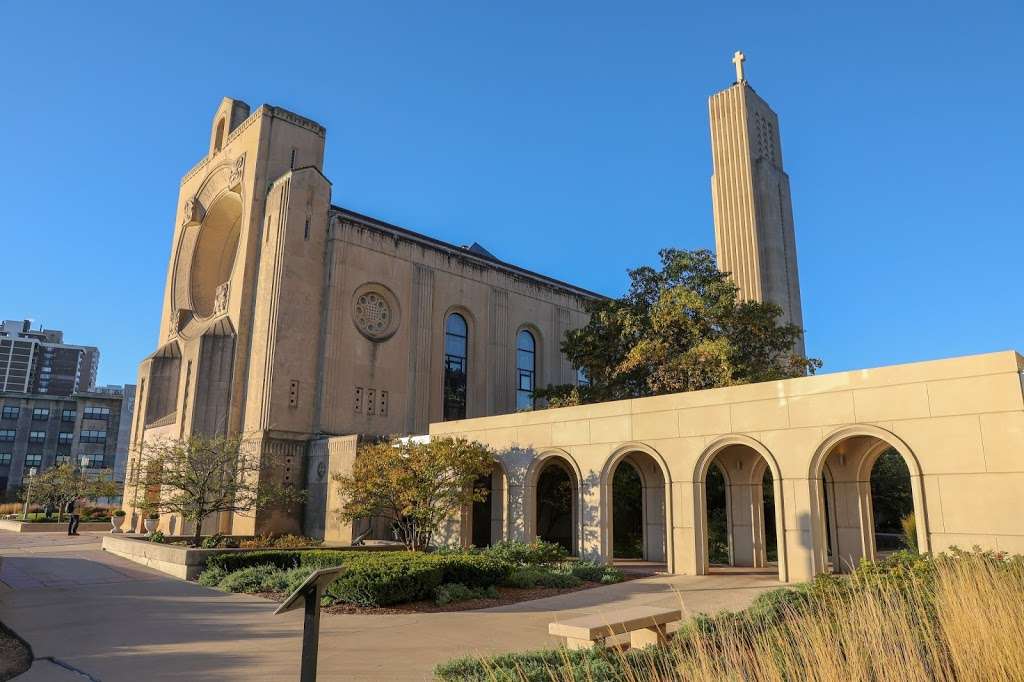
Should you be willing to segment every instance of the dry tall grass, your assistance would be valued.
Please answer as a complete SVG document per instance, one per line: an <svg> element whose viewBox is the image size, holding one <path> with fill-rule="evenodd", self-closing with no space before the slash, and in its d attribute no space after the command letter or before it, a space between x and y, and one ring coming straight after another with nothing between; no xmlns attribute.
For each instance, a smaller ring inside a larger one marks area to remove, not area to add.
<svg viewBox="0 0 1024 682"><path fill-rule="evenodd" d="M781 619L720 619L713 628L691 628L681 632L667 650L634 652L628 665L625 654L616 654L622 666L615 678L634 682L738 680L840 682L875 680L880 682L947 681L967 682L1024 680L1024 563L975 553L935 559L930 571L905 575L897 580L855 576L851 583L837 582L835 589L814 590L807 604L784 607ZM610 678L599 671L570 665L567 659L547 670L553 682L591 682ZM527 679L524 675L490 667L489 673L492 680Z"/></svg>

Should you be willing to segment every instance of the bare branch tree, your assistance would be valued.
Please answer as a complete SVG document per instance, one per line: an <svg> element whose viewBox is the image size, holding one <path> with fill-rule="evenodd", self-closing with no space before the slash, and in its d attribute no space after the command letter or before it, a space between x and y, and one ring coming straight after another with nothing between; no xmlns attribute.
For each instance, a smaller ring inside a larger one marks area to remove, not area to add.
<svg viewBox="0 0 1024 682"><path fill-rule="evenodd" d="M262 461L253 444L241 436L210 436L194 435L184 439L151 441L140 446L137 466L142 478L135 488L135 506L146 512L177 514L195 526L191 544L198 545L201 539L203 521L211 515L222 512L247 513L270 506L286 506L299 503L305 498L305 492L283 483L276 463Z"/></svg>

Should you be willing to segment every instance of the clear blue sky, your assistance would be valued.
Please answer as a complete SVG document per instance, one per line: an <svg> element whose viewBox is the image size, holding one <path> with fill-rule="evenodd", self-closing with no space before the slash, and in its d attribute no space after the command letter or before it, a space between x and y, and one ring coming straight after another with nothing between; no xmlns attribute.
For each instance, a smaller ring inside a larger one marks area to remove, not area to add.
<svg viewBox="0 0 1024 682"><path fill-rule="evenodd" d="M0 0L0 150L1 318L29 318L66 331L69 342L100 345L102 383L133 382L139 360L154 349L180 177L206 153L211 117L222 96L287 107L328 127L325 173L333 182L335 203L459 244L478 241L505 260L611 295L622 293L627 268L653 262L660 247L713 248L707 97L733 81L732 52L746 51L748 81L780 114L785 164L791 178L808 349L834 371L1024 346L1022 254L1024 250L1024 134L1020 125L1024 102L1024 13L1020 2L767 3L763 2L269 3L31 3Z"/></svg>

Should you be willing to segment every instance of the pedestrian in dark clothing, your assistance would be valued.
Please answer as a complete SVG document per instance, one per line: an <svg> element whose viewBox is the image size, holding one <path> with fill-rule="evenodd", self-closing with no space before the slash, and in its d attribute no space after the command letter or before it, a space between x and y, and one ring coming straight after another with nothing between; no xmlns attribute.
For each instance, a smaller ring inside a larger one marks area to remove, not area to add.
<svg viewBox="0 0 1024 682"><path fill-rule="evenodd" d="M65 513L69 514L68 536L76 535L80 535L77 531L80 521L80 515L76 511L76 507L75 500L73 499L67 502L64 509Z"/></svg>
<svg viewBox="0 0 1024 682"><path fill-rule="evenodd" d="M51 502L47 502L43 509L46 519L49 520L52 516L54 510L54 506Z"/></svg>

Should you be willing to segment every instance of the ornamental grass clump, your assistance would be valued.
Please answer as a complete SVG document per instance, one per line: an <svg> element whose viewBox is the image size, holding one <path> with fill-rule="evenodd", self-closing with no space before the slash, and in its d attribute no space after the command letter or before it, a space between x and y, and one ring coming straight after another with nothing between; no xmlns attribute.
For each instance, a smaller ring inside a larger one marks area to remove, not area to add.
<svg viewBox="0 0 1024 682"><path fill-rule="evenodd" d="M584 651L551 650L486 658L464 658L439 666L435 672L440 680L563 681L629 681L806 680L836 682L852 680L969 682L1024 680L1024 558L982 551L964 552L957 550L933 558L902 553L879 563L863 562L852 576L824 576L794 589L773 590L760 596L747 611L697 617L684 625L668 645L623 652L615 648Z"/></svg>

